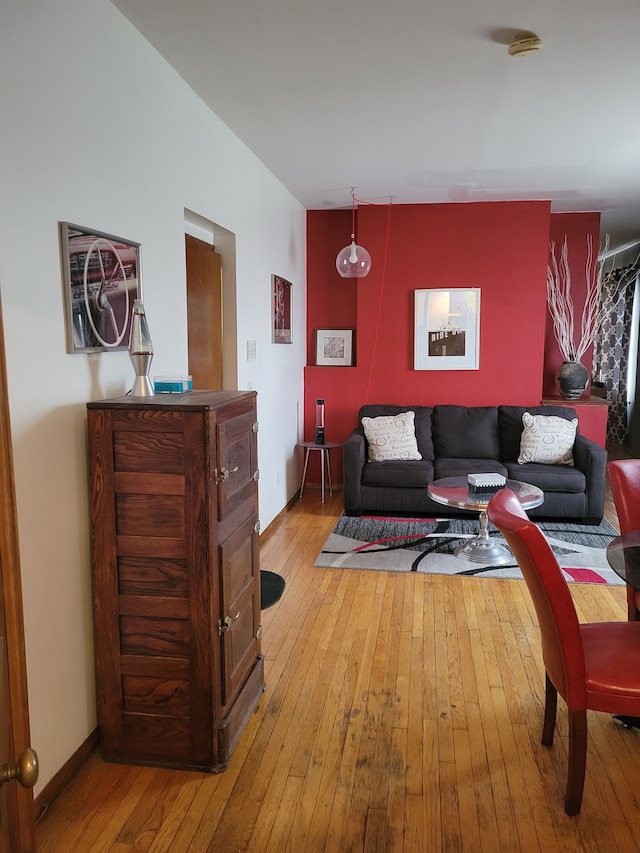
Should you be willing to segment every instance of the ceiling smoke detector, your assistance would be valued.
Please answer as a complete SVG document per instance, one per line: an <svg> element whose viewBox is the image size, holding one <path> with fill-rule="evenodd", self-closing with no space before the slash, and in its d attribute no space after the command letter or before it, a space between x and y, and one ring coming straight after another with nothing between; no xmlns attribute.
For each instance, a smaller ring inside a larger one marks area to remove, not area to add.
<svg viewBox="0 0 640 853"><path fill-rule="evenodd" d="M529 32L521 32L516 34L513 42L509 45L508 50L509 55L519 57L528 55L536 52L540 50L542 46L542 41L535 33Z"/></svg>

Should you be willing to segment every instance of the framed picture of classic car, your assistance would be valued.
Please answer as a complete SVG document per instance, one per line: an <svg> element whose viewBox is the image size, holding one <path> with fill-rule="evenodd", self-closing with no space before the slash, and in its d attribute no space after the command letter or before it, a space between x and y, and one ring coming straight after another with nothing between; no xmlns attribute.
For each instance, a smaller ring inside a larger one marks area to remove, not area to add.
<svg viewBox="0 0 640 853"><path fill-rule="evenodd" d="M140 243L67 222L60 222L60 229L67 349L68 353L86 353L128 349L134 299L141 297L140 262Z"/></svg>

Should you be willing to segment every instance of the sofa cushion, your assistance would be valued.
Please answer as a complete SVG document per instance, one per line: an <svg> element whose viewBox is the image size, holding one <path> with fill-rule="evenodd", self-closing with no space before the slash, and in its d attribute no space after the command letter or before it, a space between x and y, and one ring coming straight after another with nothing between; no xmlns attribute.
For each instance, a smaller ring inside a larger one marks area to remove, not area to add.
<svg viewBox="0 0 640 853"><path fill-rule="evenodd" d="M522 465L514 461L504 463L508 474L508 478L529 483L536 486L546 492L585 493L587 485L585 474L575 467L563 466L553 466L545 464L529 463Z"/></svg>
<svg viewBox="0 0 640 853"><path fill-rule="evenodd" d="M428 460L411 461L395 460L381 462L369 462L364 465L362 476L362 485L373 486L426 488L434 478L434 470L432 461Z"/></svg>
<svg viewBox="0 0 640 853"><path fill-rule="evenodd" d="M500 458L505 461L516 461L520 453L520 444L523 428L522 416L526 412L536 415L543 415L561 417L571 420L577 417L575 409L563 406L534 406L530 407L516 406L499 406L498 415L501 450Z"/></svg>
<svg viewBox="0 0 640 853"><path fill-rule="evenodd" d="M466 476L471 473L497 473L506 477L507 473L506 469L500 461L493 459L458 457L448 457L440 459L439 458L434 461L435 479L440 479L448 477Z"/></svg>
<svg viewBox="0 0 640 853"><path fill-rule="evenodd" d="M577 417L570 420L556 416L534 415L526 411L523 415L523 430L521 438L520 453L517 460L519 464L532 463L573 466L573 447L578 425Z"/></svg>
<svg viewBox="0 0 640 853"><path fill-rule="evenodd" d="M393 416L382 416L373 418L363 417L362 424L368 444L368 460L379 462L390 460L417 460L422 459L417 447L415 432L415 415L413 411L399 413Z"/></svg>
<svg viewBox="0 0 640 853"><path fill-rule="evenodd" d="M408 405L404 406L393 404L368 404L361 407L359 414L359 422L362 427L362 417L369 417L374 418L382 416L393 416L402 412L411 411L415 412L415 433L418 450L423 459L434 459L434 451L432 437L432 408L430 407Z"/></svg>
<svg viewBox="0 0 640 853"><path fill-rule="evenodd" d="M432 419L433 427L433 439L436 457L448 457L498 459L502 458L498 422L498 407L471 407L452 405L439 405L434 407Z"/></svg>

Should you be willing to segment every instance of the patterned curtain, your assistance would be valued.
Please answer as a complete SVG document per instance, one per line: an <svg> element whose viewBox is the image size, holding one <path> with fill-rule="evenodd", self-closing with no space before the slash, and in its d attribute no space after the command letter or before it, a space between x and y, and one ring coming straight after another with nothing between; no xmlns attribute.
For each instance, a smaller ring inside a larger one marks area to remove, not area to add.
<svg viewBox="0 0 640 853"><path fill-rule="evenodd" d="M628 425L628 372L631 329L634 298L639 267L635 264L628 267L613 270L603 276L601 322L594 341L593 363L594 367L594 381L604 383L609 406L607 433L607 443L622 445L627 437Z"/></svg>

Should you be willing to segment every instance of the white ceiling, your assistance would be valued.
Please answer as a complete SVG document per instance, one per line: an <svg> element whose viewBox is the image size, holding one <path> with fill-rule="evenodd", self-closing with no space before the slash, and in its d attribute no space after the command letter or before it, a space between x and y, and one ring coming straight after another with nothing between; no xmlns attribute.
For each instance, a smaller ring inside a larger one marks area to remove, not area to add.
<svg viewBox="0 0 640 853"><path fill-rule="evenodd" d="M357 197L369 202L420 203L531 199L551 199L553 212L601 211L603 233L611 233L613 247L640 239L640 0L238 0L112 0L212 110L242 139L308 210L350 207L352 186ZM544 42L541 51L522 59L508 56L507 46L521 29L536 32Z"/></svg>

